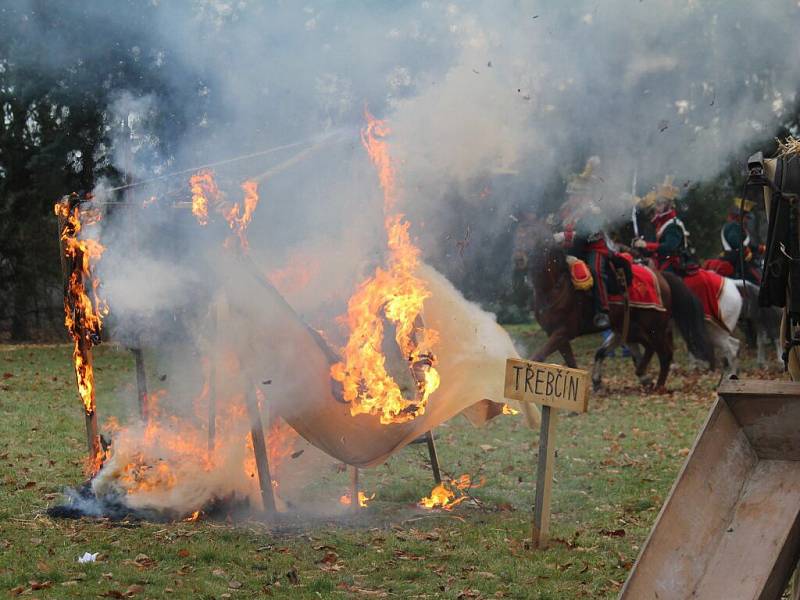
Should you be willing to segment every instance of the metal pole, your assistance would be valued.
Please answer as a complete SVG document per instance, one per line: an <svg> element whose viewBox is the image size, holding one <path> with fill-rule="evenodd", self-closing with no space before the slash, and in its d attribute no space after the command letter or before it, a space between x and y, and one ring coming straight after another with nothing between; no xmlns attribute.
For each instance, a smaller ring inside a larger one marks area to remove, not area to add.
<svg viewBox="0 0 800 600"><path fill-rule="evenodd" d="M441 484L442 481L440 471L439 462L434 439L432 431L428 431L425 435L430 459L431 466L436 484Z"/></svg>
<svg viewBox="0 0 800 600"><path fill-rule="evenodd" d="M351 510L356 511L360 510L359 493L360 489L359 480L359 468L355 466L351 466L351 486L350 497L351 501L350 504Z"/></svg>

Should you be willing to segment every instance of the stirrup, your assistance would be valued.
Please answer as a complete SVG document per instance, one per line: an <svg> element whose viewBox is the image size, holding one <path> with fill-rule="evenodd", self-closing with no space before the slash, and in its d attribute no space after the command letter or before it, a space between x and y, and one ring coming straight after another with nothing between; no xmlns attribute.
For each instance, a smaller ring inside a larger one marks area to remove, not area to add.
<svg viewBox="0 0 800 600"><path fill-rule="evenodd" d="M598 328L605 329L610 328L610 321L608 315L602 312L599 312L594 315L593 322L594 326Z"/></svg>

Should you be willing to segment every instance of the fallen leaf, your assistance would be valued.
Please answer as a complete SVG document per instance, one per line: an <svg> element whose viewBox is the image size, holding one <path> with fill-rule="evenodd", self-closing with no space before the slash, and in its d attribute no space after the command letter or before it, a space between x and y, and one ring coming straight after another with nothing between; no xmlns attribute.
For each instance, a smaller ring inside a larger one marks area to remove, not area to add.
<svg viewBox="0 0 800 600"><path fill-rule="evenodd" d="M286 575L287 578L292 585L299 585L299 577L298 572L296 568L292 567L292 568Z"/></svg>
<svg viewBox="0 0 800 600"><path fill-rule="evenodd" d="M190 552L186 549L180 549L177 553L178 557L182 558L186 558L190 556Z"/></svg>
<svg viewBox="0 0 800 600"><path fill-rule="evenodd" d="M220 569L219 567L212 570L212 575L216 576L217 577L223 577L225 576L225 572L221 567Z"/></svg>
<svg viewBox="0 0 800 600"><path fill-rule="evenodd" d="M599 532L603 535L610 537L618 537L620 538L625 537L626 533L624 529L608 530L603 529Z"/></svg>
<svg viewBox="0 0 800 600"><path fill-rule="evenodd" d="M137 567L142 569L149 568L155 566L156 561L145 554L139 553L132 562ZM97 560L101 560L99 556Z"/></svg>
<svg viewBox="0 0 800 600"><path fill-rule="evenodd" d="M487 452L492 451L496 449L497 448L493 446L488 444L482 444L478 446L482 449L482 450Z"/></svg>
<svg viewBox="0 0 800 600"><path fill-rule="evenodd" d="M41 582L33 581L29 581L29 583L31 590L37 590L46 589L52 587L52 582L50 581Z"/></svg>
<svg viewBox="0 0 800 600"><path fill-rule="evenodd" d="M135 595L144 591L144 586L137 584L132 584L126 590L123 595L128 598L132 597Z"/></svg>
<svg viewBox="0 0 800 600"><path fill-rule="evenodd" d="M232 580L228 582L228 587L232 589L238 589L242 587L242 583L236 580Z"/></svg>

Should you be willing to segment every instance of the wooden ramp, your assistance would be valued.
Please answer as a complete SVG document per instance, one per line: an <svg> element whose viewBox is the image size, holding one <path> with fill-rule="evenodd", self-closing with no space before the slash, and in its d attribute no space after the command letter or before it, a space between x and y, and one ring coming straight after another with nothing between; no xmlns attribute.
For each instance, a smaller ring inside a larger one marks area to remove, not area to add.
<svg viewBox="0 0 800 600"><path fill-rule="evenodd" d="M625 600L743 599L778 600L785 589L800 554L800 383L777 381L727 381L718 389L719 397L667 499L620 595Z"/></svg>

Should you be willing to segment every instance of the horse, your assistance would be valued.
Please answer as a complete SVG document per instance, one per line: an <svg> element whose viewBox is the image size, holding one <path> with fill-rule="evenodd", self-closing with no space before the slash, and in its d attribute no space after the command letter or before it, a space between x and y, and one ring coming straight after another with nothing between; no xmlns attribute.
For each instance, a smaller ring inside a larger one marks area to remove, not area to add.
<svg viewBox="0 0 800 600"><path fill-rule="evenodd" d="M758 303L759 287L751 281L740 279L732 279L743 300L742 309L740 320L748 339L754 339L757 355L757 364L762 368L766 368L768 364L767 354L770 346L775 349L777 363L783 366L780 330L782 311L776 307L763 307Z"/></svg>
<svg viewBox="0 0 800 600"><path fill-rule="evenodd" d="M711 318L706 319L708 335L714 347L714 352L722 355L722 359L726 369L723 377L734 377L738 375L738 353L740 342L733 334L740 316L743 304L742 296L733 280L723 276L723 283L718 297L719 315L719 320Z"/></svg>
<svg viewBox="0 0 800 600"><path fill-rule="evenodd" d="M570 341L579 336L599 332L592 322L594 310L591 291L578 291L573 287L565 249L553 240L552 233L533 216L525 216L518 222L515 233L513 254L515 269L527 271L533 290L533 309L536 320L548 335L547 342L532 355L533 361L543 361L555 351L559 351L568 367L577 367ZM625 309L620 304L610 304L609 316L614 334L595 353L592 379L595 390L602 387L602 362L610 350L624 341L631 349L637 377L642 385L649 386L653 383L647 376L647 369L654 354L658 356L660 367L655 389L664 390L673 355L673 336L671 320L675 321L682 336L693 355L714 365L714 352L704 324L703 307L678 276L653 270L665 309L630 307L628 338L621 340L625 318ZM638 353L637 343L644 348L643 354Z"/></svg>

